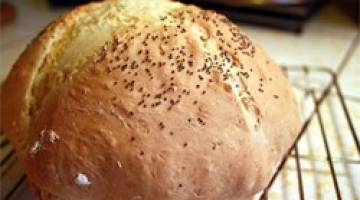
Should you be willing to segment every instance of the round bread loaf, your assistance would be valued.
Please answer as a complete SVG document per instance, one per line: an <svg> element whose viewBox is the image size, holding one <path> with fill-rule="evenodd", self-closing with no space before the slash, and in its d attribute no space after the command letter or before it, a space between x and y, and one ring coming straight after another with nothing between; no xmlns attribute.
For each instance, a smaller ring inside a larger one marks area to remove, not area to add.
<svg viewBox="0 0 360 200"><path fill-rule="evenodd" d="M258 45L254 44L237 26L221 15L194 7L164 0L120 0L88 4L71 11L50 24L26 49L14 66L3 87L1 119L5 131L9 136L25 169L35 194L41 200L235 200L250 199L260 194L269 182L279 163L296 138L300 125L296 102L286 79L279 68Z"/></svg>

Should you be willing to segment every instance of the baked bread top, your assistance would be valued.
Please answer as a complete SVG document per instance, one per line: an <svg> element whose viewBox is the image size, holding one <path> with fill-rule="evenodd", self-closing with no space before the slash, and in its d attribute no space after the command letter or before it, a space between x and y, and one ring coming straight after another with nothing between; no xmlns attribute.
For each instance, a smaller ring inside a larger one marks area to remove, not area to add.
<svg viewBox="0 0 360 200"><path fill-rule="evenodd" d="M164 0L122 0L88 4L66 14L51 24L28 46L15 65L3 87L2 104L2 124L15 146L33 187L39 199L81 200L176 199L222 199L227 200L250 199L263 190L280 161L295 139L300 127L300 122L296 103L286 79L275 62L236 25L223 16L211 11L205 11L198 8Z"/></svg>

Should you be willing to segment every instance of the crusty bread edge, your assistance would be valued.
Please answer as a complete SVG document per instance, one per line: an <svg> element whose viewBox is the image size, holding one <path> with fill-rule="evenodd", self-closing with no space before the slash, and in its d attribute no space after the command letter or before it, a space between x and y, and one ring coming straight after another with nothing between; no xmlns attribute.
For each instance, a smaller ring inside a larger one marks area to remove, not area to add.
<svg viewBox="0 0 360 200"><path fill-rule="evenodd" d="M29 110L29 104L32 97L31 92L34 79L37 75L39 69L43 64L48 53L54 50L53 46L53 42L62 37L62 33L66 23L70 23L77 20L79 15L95 7L100 2L96 2L80 6L64 14L49 24L32 40L21 54L13 66L1 88L1 121L2 127L5 133L9 137L17 152L20 156L20 161L26 147L27 135L30 121ZM108 0L105 2L110 2L114 0Z"/></svg>

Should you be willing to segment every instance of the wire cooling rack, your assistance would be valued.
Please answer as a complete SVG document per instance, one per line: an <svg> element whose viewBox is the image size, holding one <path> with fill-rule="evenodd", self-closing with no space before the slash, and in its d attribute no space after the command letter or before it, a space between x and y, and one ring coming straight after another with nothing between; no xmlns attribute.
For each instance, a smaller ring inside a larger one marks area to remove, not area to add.
<svg viewBox="0 0 360 200"><path fill-rule="evenodd" d="M262 195L260 199L290 199L288 200L305 199L352 199L357 200L360 196L360 148L359 137L357 134L342 92L338 83L338 79L337 74L325 68L311 68L306 67L294 68L289 68L283 67L284 71L293 85L296 94L301 107L304 123L300 133L286 156L280 165L267 188Z"/></svg>
<svg viewBox="0 0 360 200"><path fill-rule="evenodd" d="M283 67L283 71L288 77L293 86L296 95L302 111L302 115L304 122L301 132L281 164L267 188L260 198L263 199L282 199L286 200L307 199L359 199L360 195L360 146L358 137L346 103L338 82L336 74L324 68L294 67ZM34 200L29 191L26 181L26 177L17 161L14 151L3 133L0 134L1 181L1 188L0 195L2 200Z"/></svg>

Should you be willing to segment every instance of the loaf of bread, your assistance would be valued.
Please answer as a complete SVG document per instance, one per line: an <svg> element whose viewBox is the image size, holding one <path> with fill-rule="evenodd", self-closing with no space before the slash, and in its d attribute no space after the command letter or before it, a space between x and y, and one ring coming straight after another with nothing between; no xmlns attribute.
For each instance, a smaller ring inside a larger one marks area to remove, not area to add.
<svg viewBox="0 0 360 200"><path fill-rule="evenodd" d="M262 193L282 159L294 141L301 125L295 100L288 82L275 62L256 44L235 25L224 16L192 6L165 0L111 0L82 6L58 18L36 37L18 59L3 86L1 123L16 149L19 159L23 165L35 195L41 200L233 200L252 199Z"/></svg>

